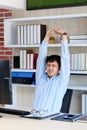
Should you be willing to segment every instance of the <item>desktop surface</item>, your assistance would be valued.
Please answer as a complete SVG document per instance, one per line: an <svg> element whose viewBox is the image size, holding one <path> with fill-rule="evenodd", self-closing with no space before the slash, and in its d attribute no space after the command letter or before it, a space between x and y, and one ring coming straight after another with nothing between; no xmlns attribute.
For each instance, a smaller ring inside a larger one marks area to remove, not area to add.
<svg viewBox="0 0 87 130"><path fill-rule="evenodd" d="M40 120L25 118L20 117L20 116L8 114L0 113L0 115L1 115L4 117L0 118L0 129L3 130L10 130L14 129L18 130L22 129L20 130L47 130L45 129L50 130L59 130L57 129L66 130L87 130L87 123L73 122L67 122L52 120L48 119Z"/></svg>

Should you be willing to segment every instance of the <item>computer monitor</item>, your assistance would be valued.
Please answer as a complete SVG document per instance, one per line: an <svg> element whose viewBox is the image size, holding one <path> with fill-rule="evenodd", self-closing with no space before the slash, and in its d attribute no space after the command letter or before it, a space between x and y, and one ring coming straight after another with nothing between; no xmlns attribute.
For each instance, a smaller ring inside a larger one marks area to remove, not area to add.
<svg viewBox="0 0 87 130"><path fill-rule="evenodd" d="M9 60L0 60L0 104L12 104L12 91L11 76L11 61Z"/></svg>

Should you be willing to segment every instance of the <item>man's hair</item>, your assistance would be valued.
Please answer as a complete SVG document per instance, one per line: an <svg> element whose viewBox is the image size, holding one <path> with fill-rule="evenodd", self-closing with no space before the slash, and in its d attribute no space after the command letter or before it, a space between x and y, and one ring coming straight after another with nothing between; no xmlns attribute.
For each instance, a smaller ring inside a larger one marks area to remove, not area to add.
<svg viewBox="0 0 87 130"><path fill-rule="evenodd" d="M58 63L59 69L61 66L61 57L58 55L49 55L51 56L47 56L46 61L46 65L48 62L52 62L56 61Z"/></svg>

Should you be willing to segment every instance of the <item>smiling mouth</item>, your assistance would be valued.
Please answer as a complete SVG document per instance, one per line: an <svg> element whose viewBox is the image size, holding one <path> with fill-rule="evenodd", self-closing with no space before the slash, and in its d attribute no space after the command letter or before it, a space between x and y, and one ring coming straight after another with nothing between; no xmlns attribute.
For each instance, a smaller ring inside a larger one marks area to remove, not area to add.
<svg viewBox="0 0 87 130"><path fill-rule="evenodd" d="M50 73L50 74L54 72L52 71L47 72Z"/></svg>

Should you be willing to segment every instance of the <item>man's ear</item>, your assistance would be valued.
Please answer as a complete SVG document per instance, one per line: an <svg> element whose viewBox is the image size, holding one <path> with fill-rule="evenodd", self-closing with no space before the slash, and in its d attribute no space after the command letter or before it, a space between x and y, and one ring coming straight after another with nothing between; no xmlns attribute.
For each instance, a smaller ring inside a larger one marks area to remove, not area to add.
<svg viewBox="0 0 87 130"><path fill-rule="evenodd" d="M61 68L62 67L59 67L59 72Z"/></svg>

